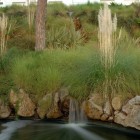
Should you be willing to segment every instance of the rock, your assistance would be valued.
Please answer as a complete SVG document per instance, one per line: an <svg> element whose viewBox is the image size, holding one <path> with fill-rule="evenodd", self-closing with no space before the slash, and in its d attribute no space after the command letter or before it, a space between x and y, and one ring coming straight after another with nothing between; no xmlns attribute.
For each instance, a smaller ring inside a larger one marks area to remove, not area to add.
<svg viewBox="0 0 140 140"><path fill-rule="evenodd" d="M122 106L122 101L121 96L117 96L113 98L112 101L112 106L114 110L120 110Z"/></svg>
<svg viewBox="0 0 140 140"><path fill-rule="evenodd" d="M134 105L131 111L127 116L125 120L125 123L122 125L126 126L133 127L140 130L140 106Z"/></svg>
<svg viewBox="0 0 140 140"><path fill-rule="evenodd" d="M59 108L53 108L52 110L47 113L47 118L55 119L59 118L63 115Z"/></svg>
<svg viewBox="0 0 140 140"><path fill-rule="evenodd" d="M122 111L127 114L129 114L133 108L134 105L139 105L140 107L140 96L137 96L133 98L128 101L127 104L122 107Z"/></svg>
<svg viewBox="0 0 140 140"><path fill-rule="evenodd" d="M133 113L132 117L133 116L136 116L134 118L134 122L135 122L138 127L139 125L139 131L140 129L140 107L136 106L138 107L134 109L136 111L132 111Z"/></svg>
<svg viewBox="0 0 140 140"><path fill-rule="evenodd" d="M115 115L119 113L119 111L115 111L114 114Z"/></svg>
<svg viewBox="0 0 140 140"><path fill-rule="evenodd" d="M61 117L63 115L60 109L59 102L60 104L60 97L58 92L56 93L55 93L54 97L53 104L46 116L48 117L46 118L54 118L55 119Z"/></svg>
<svg viewBox="0 0 140 140"><path fill-rule="evenodd" d="M126 127L133 127L139 130L140 130L140 106L139 101L140 97L139 99L140 96L137 96L128 101L128 103L122 107L122 112L118 113L119 114L115 114L115 122L121 124Z"/></svg>
<svg viewBox="0 0 140 140"><path fill-rule="evenodd" d="M126 113L124 114L129 114L131 111L133 107L133 105L129 104L129 101L127 104L122 107L122 112Z"/></svg>
<svg viewBox="0 0 140 140"><path fill-rule="evenodd" d="M20 116L25 117L30 117L34 115L36 106L35 105L30 98L28 94L27 94L22 90L20 90L18 97L19 97L19 101L17 114Z"/></svg>
<svg viewBox="0 0 140 140"><path fill-rule="evenodd" d="M104 109L103 108L104 113L108 115L109 116L111 116L112 112L112 107L109 101L108 100L105 104Z"/></svg>
<svg viewBox="0 0 140 140"><path fill-rule="evenodd" d="M126 118L126 115L124 113L120 112L121 113L117 113L115 116L114 121L115 122L119 124L122 124L123 125Z"/></svg>
<svg viewBox="0 0 140 140"><path fill-rule="evenodd" d="M112 117L114 116L110 116L108 119L108 121L112 122L114 118Z"/></svg>
<svg viewBox="0 0 140 140"><path fill-rule="evenodd" d="M140 105L140 96L137 96L135 97L128 101L130 102L127 102L131 105Z"/></svg>
<svg viewBox="0 0 140 140"><path fill-rule="evenodd" d="M18 101L18 96L12 89L9 95L9 99L11 104L15 107Z"/></svg>
<svg viewBox="0 0 140 140"><path fill-rule="evenodd" d="M102 114L103 114L103 110L102 107L94 103L93 100L88 100L85 104L85 105L84 109L87 116L92 119L98 119L99 120L100 119Z"/></svg>
<svg viewBox="0 0 140 140"><path fill-rule="evenodd" d="M65 97L66 99L68 95L69 97L69 92L67 88L61 88L59 92L60 94L60 99L62 103L65 99Z"/></svg>
<svg viewBox="0 0 140 140"><path fill-rule="evenodd" d="M0 118L5 119L3 118L8 118L10 116L11 112L11 110L8 106L1 102L0 105Z"/></svg>
<svg viewBox="0 0 140 140"><path fill-rule="evenodd" d="M61 88L59 92L60 92L60 97L61 107L60 107L62 112L65 118L66 117L67 117L69 113L69 109L70 99L68 88Z"/></svg>
<svg viewBox="0 0 140 140"><path fill-rule="evenodd" d="M86 114L89 118L94 119L100 120L103 113L103 109L104 101L103 96L100 94L93 94L89 97L91 98L87 101L86 102L84 106L85 106L84 109Z"/></svg>
<svg viewBox="0 0 140 140"><path fill-rule="evenodd" d="M131 111L128 115L125 115L125 114L121 112L121 113L115 115L115 120L114 121L119 124L121 124L126 127L133 127L139 130L140 130L140 107L138 106L133 106L132 110Z"/></svg>
<svg viewBox="0 0 140 140"><path fill-rule="evenodd" d="M46 95L40 100L39 100L37 109L37 113L41 119L45 118L46 114L50 108L52 104L52 94L48 94Z"/></svg>
<svg viewBox="0 0 140 140"><path fill-rule="evenodd" d="M104 100L103 96L100 94L91 94L89 100L92 100L96 105L103 106L105 101Z"/></svg>
<svg viewBox="0 0 140 140"><path fill-rule="evenodd" d="M63 113L65 118L66 117L69 115L69 110L70 100L70 96L68 96L64 98L66 99L63 100L63 102L61 102L61 110Z"/></svg>
<svg viewBox="0 0 140 140"><path fill-rule="evenodd" d="M107 121L109 117L108 114L103 114L101 117L102 122L103 121Z"/></svg>
<svg viewBox="0 0 140 140"><path fill-rule="evenodd" d="M34 115L36 106L35 105L32 101L27 93L25 93L21 88L18 94L17 94L12 91L11 90L10 97L10 103L15 107L13 108L17 111L17 115L24 117L30 117Z"/></svg>

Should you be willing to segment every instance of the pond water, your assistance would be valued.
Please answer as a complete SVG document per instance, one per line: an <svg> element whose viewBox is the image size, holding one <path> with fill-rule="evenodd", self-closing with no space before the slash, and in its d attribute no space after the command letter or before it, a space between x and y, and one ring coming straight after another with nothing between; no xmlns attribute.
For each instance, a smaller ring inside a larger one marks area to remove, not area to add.
<svg viewBox="0 0 140 140"><path fill-rule="evenodd" d="M133 129L121 127L110 123L94 122L86 124L68 124L64 122L60 121L36 121L22 120L18 120L20 121L1 122L0 125L0 140L140 140L140 131Z"/></svg>

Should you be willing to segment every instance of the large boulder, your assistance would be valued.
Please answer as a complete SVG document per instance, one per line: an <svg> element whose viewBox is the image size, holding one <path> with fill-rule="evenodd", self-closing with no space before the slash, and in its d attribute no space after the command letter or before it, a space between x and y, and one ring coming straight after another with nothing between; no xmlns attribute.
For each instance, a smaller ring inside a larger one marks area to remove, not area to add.
<svg viewBox="0 0 140 140"><path fill-rule="evenodd" d="M52 96L52 94L49 94L45 95L41 100L40 99L38 103L37 112L38 114L41 119L45 118L46 115L52 104L52 99L53 101Z"/></svg>
<svg viewBox="0 0 140 140"><path fill-rule="evenodd" d="M103 107L104 103L102 95L98 94L93 94L87 102L86 100L86 103L84 105L84 109L87 116L92 119L97 119L97 120L101 119L101 117L103 114Z"/></svg>
<svg viewBox="0 0 140 140"><path fill-rule="evenodd" d="M128 103L122 107L122 111L120 113L116 114L115 113L115 118L114 120L115 122L123 125L124 126L129 127L133 127L140 130L140 96L137 96L128 101Z"/></svg>
<svg viewBox="0 0 140 140"><path fill-rule="evenodd" d="M35 109L36 107L32 100L31 100L29 96L24 90L20 89L18 94L13 92L12 90L10 93L10 102L16 111L17 113L17 115L24 117L30 117L34 115L35 113Z"/></svg>
<svg viewBox="0 0 140 140"><path fill-rule="evenodd" d="M128 101L127 104L122 107L122 112L123 112L128 115L128 113L129 115L132 110L133 110L134 106L139 106L140 108L140 96L135 96L135 97Z"/></svg>
<svg viewBox="0 0 140 140"><path fill-rule="evenodd" d="M60 109L60 96L58 92L54 94L53 102L51 107L46 116L48 117L46 118L51 118L55 119L61 117L63 115Z"/></svg>
<svg viewBox="0 0 140 140"><path fill-rule="evenodd" d="M140 106L136 105L134 105L131 111L127 116L125 120L125 125L128 126L133 127L140 130Z"/></svg>

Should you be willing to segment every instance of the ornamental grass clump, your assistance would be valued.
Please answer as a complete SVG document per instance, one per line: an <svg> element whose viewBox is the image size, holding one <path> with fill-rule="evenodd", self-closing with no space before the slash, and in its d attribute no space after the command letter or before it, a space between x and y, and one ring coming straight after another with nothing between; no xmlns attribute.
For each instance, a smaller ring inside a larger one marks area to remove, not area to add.
<svg viewBox="0 0 140 140"><path fill-rule="evenodd" d="M104 86L104 93L106 98L106 95L109 95L109 98L111 98L111 94L114 93L114 87L113 89L111 82L112 84L112 80L110 76L110 75L112 72L112 70L115 65L115 61L116 45L116 33L115 33L117 29L117 19L116 14L112 20L111 11L109 8L107 4L105 4L103 10L102 7L99 11L98 17L99 29L98 33L99 39L100 54L101 58L101 62L104 68L105 77Z"/></svg>

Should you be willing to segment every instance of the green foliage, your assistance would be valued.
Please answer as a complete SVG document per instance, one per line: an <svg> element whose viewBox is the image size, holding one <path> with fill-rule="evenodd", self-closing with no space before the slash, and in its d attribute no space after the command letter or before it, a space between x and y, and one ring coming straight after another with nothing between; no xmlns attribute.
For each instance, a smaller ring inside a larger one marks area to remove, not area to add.
<svg viewBox="0 0 140 140"><path fill-rule="evenodd" d="M7 95L9 91L10 91L13 86L14 83L13 82L9 76L2 74L0 74L0 97L6 99L4 98L8 98Z"/></svg>
<svg viewBox="0 0 140 140"><path fill-rule="evenodd" d="M69 28L65 26L60 28L56 28L54 27L50 29L47 33L47 48L60 48L65 49L74 48L81 44L82 44L83 40L81 36L80 32L76 31L75 30L73 23L71 23L69 27Z"/></svg>
<svg viewBox="0 0 140 140"><path fill-rule="evenodd" d="M27 52L23 50L22 51L18 49L13 47L14 48L9 49L5 54L4 56L0 58L0 73L9 73L11 70L11 66L12 66L14 61L17 57L21 56Z"/></svg>
<svg viewBox="0 0 140 140"><path fill-rule="evenodd" d="M0 59L0 95L6 95L12 87L22 88L34 96L41 96L58 91L61 87L65 87L69 89L70 95L80 100L87 98L90 93L105 93L107 91L112 94L121 93L130 93L134 95L140 94L140 60L139 39L136 38L140 36L139 19L139 9L135 5L125 6L113 4L110 7L113 12L113 14L116 13L118 20L119 27L124 27L121 32L120 38L118 34L118 40L116 55L116 64L108 71L109 81L107 81L104 70L101 64L97 44L97 39L98 35L97 30L97 18L98 10L103 5L90 3L86 4L73 6L68 7L62 4L57 5L49 4L47 14L47 38L46 40L48 49L41 53L32 52L35 46L34 27L30 30L29 29L27 21L27 8L25 7L14 6L10 7L0 8L0 13L5 13L9 18L12 26L9 34L8 35L8 41L7 45L8 49L7 53ZM83 43L79 32L75 32L72 20L67 13L69 11L73 11L72 18L79 17L82 23L83 30L86 31L90 40L87 44ZM106 88L104 87L107 82Z"/></svg>
<svg viewBox="0 0 140 140"><path fill-rule="evenodd" d="M25 56L22 58L16 60L14 66L13 73L14 81L18 87L18 88L22 88L32 94L40 94L40 96L45 94L49 92L49 93L57 91L60 86L60 83L61 75L58 70L53 67L53 65L47 65L47 63L42 59L41 54L35 53L29 53L29 54ZM24 78L19 78L22 77Z"/></svg>
<svg viewBox="0 0 140 140"><path fill-rule="evenodd" d="M46 41L48 44L48 46L53 46L55 49L57 44L60 48L65 48L72 45L71 44L70 42L74 43L78 41L77 45L79 43L78 34L80 33L74 33L71 29L71 25L70 18L68 14L68 11L73 11L72 18L77 17L79 17L83 26L84 31L86 31L89 39L96 42L97 44L97 39L98 35L97 31L98 17L97 17L99 9L102 5L102 4L95 3L79 4L80 5L67 6L63 4L59 3L60 4L48 4L47 11L47 28L46 32L48 37ZM10 19L11 29L10 33L8 35L7 40L8 38L7 47L9 48L14 47L12 46L22 49L28 49L33 50L35 45L35 38L34 33L35 35L34 25L31 26L33 26L30 30L29 28L27 18L28 12L28 8L23 6L19 6L15 5L8 7L0 8L0 14L5 13L8 17ZM117 15L119 28L120 27L124 27L131 36L137 39L140 35L139 21L140 17L139 6L133 4L129 6L118 5L116 4L111 4L110 7L112 12ZM67 37L68 41L65 41ZM74 41L75 35L76 39ZM62 33L62 36L59 35ZM32 6L35 8L37 7Z"/></svg>
<svg viewBox="0 0 140 140"><path fill-rule="evenodd" d="M46 50L45 52L39 53L32 52L16 60L15 64L13 65L12 72L12 77L17 87L26 89L30 94L42 96L48 93L53 93L57 91L62 87L66 87L70 90L70 95L80 100L87 98L90 93L100 93L104 94L106 89L104 85L106 82L106 75L104 69L101 64L98 50L90 47L83 47L85 48L79 47L81 48L67 50L55 49ZM131 47L127 48L127 47L118 48L116 55L117 60L114 66L109 70L108 75L110 80L106 86L108 93L114 94L119 93L130 93L134 95L140 94L140 88L139 90L140 84L140 65L139 67L140 59L140 51L138 47Z"/></svg>
<svg viewBox="0 0 140 140"><path fill-rule="evenodd" d="M119 51L118 53L117 60L118 58L118 63L119 71L121 72L121 76L122 74L124 78L123 81L124 79L124 84L126 87L126 91L134 95L140 94L140 65L139 67L140 61L140 50L139 48L135 48L135 50L132 45L132 48L127 49L125 48Z"/></svg>
<svg viewBox="0 0 140 140"><path fill-rule="evenodd" d="M15 60L17 58L20 56L20 57L27 52L23 51L22 51L15 48L12 48L8 50L3 57L0 58L0 95L1 99L5 100L7 103L8 97L9 96L7 96L10 91L10 90L15 88L15 85L12 78L10 74L11 72L11 67L12 67Z"/></svg>
<svg viewBox="0 0 140 140"><path fill-rule="evenodd" d="M44 95L47 93L53 93L57 91L63 86L70 87L71 94L79 98L82 98L82 94L88 94L83 96L85 97L89 94L93 87L92 86L97 84L96 77L102 77L98 70L98 66L99 62L97 64L92 61L92 60L96 58L91 59L88 57L92 58L92 54L90 49L86 49L82 50L81 49L65 51L63 50L56 49L54 50L47 50L46 52L40 53L30 53L19 59L17 59L13 67L12 74L14 81L18 88L22 88L29 92L29 93L34 94ZM94 83L91 83L92 79L90 78L94 78ZM89 72L92 70L93 68L93 72ZM85 93L83 89L83 87L85 89ZM78 68L79 70L76 69ZM73 88L76 87L75 89Z"/></svg>

